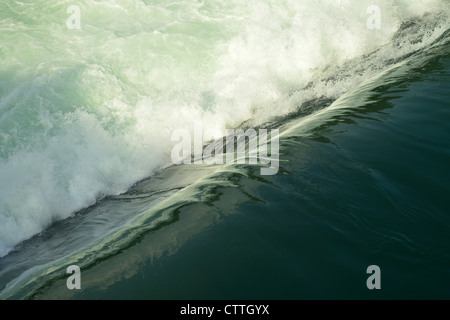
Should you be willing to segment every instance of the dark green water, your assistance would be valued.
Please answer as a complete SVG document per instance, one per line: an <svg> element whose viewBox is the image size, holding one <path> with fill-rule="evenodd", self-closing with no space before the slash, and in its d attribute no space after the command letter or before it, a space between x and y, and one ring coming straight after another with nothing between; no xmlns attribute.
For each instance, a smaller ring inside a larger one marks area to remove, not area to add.
<svg viewBox="0 0 450 320"><path fill-rule="evenodd" d="M70 292L65 287L65 276L46 285L35 292L33 298L124 299L450 299L450 209L449 203L450 117L449 93L450 67L450 48L447 39L436 49L418 55L354 90L334 103L332 108L315 116L293 119L285 124L285 134L281 139L280 172L274 176L260 177L256 166L240 166L216 174L198 188L209 197L178 206L164 223L141 234L123 249L82 269L83 290ZM371 265L379 265L381 272L381 290L368 290L366 268ZM147 184L156 183L150 179Z"/></svg>

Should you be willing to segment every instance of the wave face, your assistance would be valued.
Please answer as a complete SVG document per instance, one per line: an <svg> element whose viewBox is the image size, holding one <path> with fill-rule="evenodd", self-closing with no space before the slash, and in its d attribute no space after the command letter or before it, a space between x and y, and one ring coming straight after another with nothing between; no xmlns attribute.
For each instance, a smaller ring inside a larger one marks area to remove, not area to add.
<svg viewBox="0 0 450 320"><path fill-rule="evenodd" d="M236 128L243 124L257 126L307 110L316 101L315 109L324 107L361 83L411 55L433 44L450 26L448 1L377 1L381 16L381 29L367 28L369 2L363 1L197 1L137 1L117 0L100 2L91 0L79 1L81 29L69 29L65 23L69 16L67 2L43 1L38 2L10 1L0 4L0 249L0 257L8 254L19 243L43 231L53 223L62 220L108 196L122 194L138 181L171 164L170 153L174 143L169 139L176 128L192 129L194 121L202 121L205 130L214 130L223 135L227 128Z"/></svg>

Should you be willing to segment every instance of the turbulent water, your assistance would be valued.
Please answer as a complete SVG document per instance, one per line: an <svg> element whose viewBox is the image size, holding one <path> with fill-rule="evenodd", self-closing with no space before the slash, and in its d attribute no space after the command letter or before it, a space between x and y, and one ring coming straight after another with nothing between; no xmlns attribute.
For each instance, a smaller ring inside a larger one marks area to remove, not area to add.
<svg viewBox="0 0 450 320"><path fill-rule="evenodd" d="M130 298L373 298L365 285L367 265L378 264L383 271L383 294L374 297L450 297L450 288L439 281L450 276L450 210L446 201L449 155L450 6L447 1L374 1L380 13L377 17L371 1L224 1L88 0L75 3L79 10L79 28L70 28L71 1L6 1L0 5L0 290L1 298L122 298L125 291ZM280 170L275 176L261 176L258 165L171 165L172 133L179 128L194 132L194 122L201 121L203 128L223 137L227 128L280 128ZM83 270L83 291L70 291L65 286L66 268L75 263ZM376 28L370 22L379 17Z"/></svg>

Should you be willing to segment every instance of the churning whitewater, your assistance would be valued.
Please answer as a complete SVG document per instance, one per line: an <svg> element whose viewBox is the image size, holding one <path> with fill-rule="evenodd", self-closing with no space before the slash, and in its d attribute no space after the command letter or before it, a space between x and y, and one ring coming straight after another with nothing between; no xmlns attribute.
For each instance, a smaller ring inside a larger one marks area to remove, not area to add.
<svg viewBox="0 0 450 320"><path fill-rule="evenodd" d="M67 25L69 2L47 0L37 2L5 1L0 6L0 257L8 254L17 244L41 232L54 222L64 219L108 196L122 194L138 181L171 164L172 134L176 129L191 130L194 121L201 121L205 130L214 130L220 136L244 123L255 127L300 110L306 103L319 99L333 101L358 84L413 53L431 44L449 28L448 1L375 1L381 18L379 28L368 28L368 21L374 13L369 9L373 1L301 1L291 0L269 1L208 0L158 1L145 0L79 1L80 28L70 29Z"/></svg>

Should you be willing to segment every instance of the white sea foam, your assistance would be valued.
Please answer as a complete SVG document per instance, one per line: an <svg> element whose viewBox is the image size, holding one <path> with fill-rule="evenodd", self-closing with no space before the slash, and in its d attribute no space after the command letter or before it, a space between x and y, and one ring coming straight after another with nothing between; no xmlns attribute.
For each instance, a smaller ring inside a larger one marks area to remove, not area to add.
<svg viewBox="0 0 450 320"><path fill-rule="evenodd" d="M81 30L68 30L65 23L67 3L47 0L39 3L8 2L0 5L0 191L0 256L7 254L16 244L40 232L53 221L66 218L76 211L93 204L102 196L124 192L133 183L151 174L154 170L170 163L171 133L176 129L192 130L194 121L202 120L205 131L224 132L248 120L257 125L274 117L294 111L305 101L325 96L335 98L383 68L387 60L397 58L426 46L449 27L447 16L435 14L448 12L448 2L439 0L419 1L359 1L342 0L304 1L290 0L268 1L251 0L195 1L145 1L117 0L99 2L91 0L80 1ZM402 35L395 44L391 40L403 21L428 12L433 12L432 23L418 25L410 34ZM367 29L367 8L374 4L381 9L381 29ZM336 67L380 48L377 54L336 73ZM418 42L417 34L423 35Z"/></svg>

